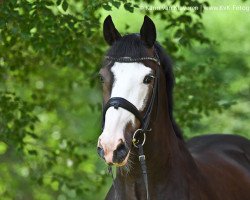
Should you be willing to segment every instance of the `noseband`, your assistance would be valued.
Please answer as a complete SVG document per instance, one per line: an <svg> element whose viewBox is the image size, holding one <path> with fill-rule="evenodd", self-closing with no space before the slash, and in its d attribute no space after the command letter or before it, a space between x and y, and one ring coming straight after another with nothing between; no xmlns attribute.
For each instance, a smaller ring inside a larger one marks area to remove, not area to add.
<svg viewBox="0 0 250 200"><path fill-rule="evenodd" d="M149 200L148 179L147 175L147 171L145 157L143 150L143 146L145 142L146 138L146 132L150 131L149 126L151 115L153 108L153 107L158 96L159 81L160 75L160 62L159 58L157 54L155 54L155 57L145 57L137 58L125 57L121 57L117 58L108 56L104 57L108 60L116 62L128 63L135 62L139 62L147 60L153 61L153 62L157 63L156 74L155 76L153 90L151 98L148 106L144 115L143 117L141 113L137 108L135 108L137 107L127 100L121 97L114 97L110 98L103 108L102 127L103 130L104 128L105 120L105 116L108 109L108 108L113 107L116 109L119 109L119 107L123 108L131 113L139 120L140 124L140 128L135 131L133 135L133 141L132 139L133 144L139 151L139 160L141 165L143 177L147 195L147 200ZM143 139L144 140L139 140L138 135L142 133Z"/></svg>

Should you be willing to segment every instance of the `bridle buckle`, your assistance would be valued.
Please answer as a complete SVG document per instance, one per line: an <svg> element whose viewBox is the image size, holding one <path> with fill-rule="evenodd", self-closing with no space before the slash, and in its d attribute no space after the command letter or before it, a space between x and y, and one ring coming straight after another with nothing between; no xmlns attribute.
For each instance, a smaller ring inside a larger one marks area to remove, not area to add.
<svg viewBox="0 0 250 200"><path fill-rule="evenodd" d="M139 157L139 161L146 160L145 155L140 155Z"/></svg>

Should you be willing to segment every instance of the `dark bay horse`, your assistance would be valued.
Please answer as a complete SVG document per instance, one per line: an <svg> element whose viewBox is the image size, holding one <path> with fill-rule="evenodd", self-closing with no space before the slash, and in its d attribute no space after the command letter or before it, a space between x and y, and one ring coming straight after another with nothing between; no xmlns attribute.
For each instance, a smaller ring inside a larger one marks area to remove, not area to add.
<svg viewBox="0 0 250 200"><path fill-rule="evenodd" d="M111 46L105 57L100 73L103 89L103 129L98 141L98 152L108 165L113 165L117 167L116 177L105 199L144 200L145 199L166 200L250 200L250 141L239 136L218 134L196 137L186 142L183 140L181 132L174 120L172 112L173 108L172 93L174 82L172 67L168 57L161 46L156 41L156 31L154 23L149 17L145 16L144 21L139 34L130 34L121 36L115 27L110 16L105 19L103 32L106 42Z"/></svg>

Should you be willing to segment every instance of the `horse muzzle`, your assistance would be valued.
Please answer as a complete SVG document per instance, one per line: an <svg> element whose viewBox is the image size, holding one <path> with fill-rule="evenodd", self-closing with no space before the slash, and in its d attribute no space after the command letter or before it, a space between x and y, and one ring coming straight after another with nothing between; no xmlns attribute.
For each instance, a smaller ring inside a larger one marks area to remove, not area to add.
<svg viewBox="0 0 250 200"><path fill-rule="evenodd" d="M100 157L104 159L107 164L112 165L122 166L126 164L128 159L129 150L125 143L122 139L119 139L116 143L112 143L108 141L106 142L100 138L99 139L97 147L97 151Z"/></svg>

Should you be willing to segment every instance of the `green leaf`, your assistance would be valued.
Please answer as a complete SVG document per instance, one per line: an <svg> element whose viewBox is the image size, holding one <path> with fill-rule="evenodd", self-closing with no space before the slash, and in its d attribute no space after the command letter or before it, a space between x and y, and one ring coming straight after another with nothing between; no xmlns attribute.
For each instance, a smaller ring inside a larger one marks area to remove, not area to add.
<svg viewBox="0 0 250 200"><path fill-rule="evenodd" d="M206 0L204 3L203 1L203 5L207 7L210 5Z"/></svg>
<svg viewBox="0 0 250 200"><path fill-rule="evenodd" d="M124 8L128 11L132 13L134 12L134 8L131 3L125 3L124 6Z"/></svg>
<svg viewBox="0 0 250 200"><path fill-rule="evenodd" d="M36 150L30 150L27 152L31 155L37 155L38 154Z"/></svg>
<svg viewBox="0 0 250 200"><path fill-rule="evenodd" d="M5 142L0 141L0 155L4 154L6 152L7 148L7 144L3 143Z"/></svg>
<svg viewBox="0 0 250 200"><path fill-rule="evenodd" d="M56 3L57 7L58 6L61 4L62 0L57 0Z"/></svg>
<svg viewBox="0 0 250 200"><path fill-rule="evenodd" d="M177 29L174 35L176 38L184 36L182 35L184 34L182 29Z"/></svg>
<svg viewBox="0 0 250 200"><path fill-rule="evenodd" d="M102 5L102 6L105 10L110 11L112 10L112 7L110 5L106 4Z"/></svg>
<svg viewBox="0 0 250 200"><path fill-rule="evenodd" d="M68 4L66 0L64 0L62 6L63 10L66 11L67 11L68 7Z"/></svg>
<svg viewBox="0 0 250 200"><path fill-rule="evenodd" d="M121 4L121 3L117 1L113 1L112 3L113 7L114 5L118 10L119 8Z"/></svg>
<svg viewBox="0 0 250 200"><path fill-rule="evenodd" d="M53 6L55 4L53 2L49 1L47 1L46 4L48 6Z"/></svg>

